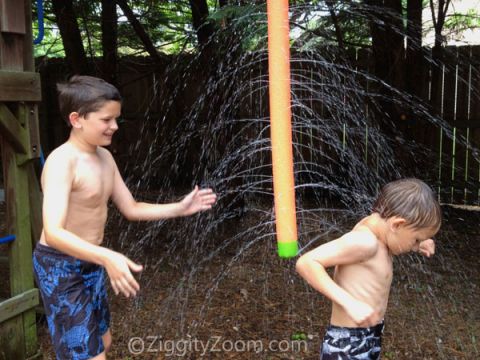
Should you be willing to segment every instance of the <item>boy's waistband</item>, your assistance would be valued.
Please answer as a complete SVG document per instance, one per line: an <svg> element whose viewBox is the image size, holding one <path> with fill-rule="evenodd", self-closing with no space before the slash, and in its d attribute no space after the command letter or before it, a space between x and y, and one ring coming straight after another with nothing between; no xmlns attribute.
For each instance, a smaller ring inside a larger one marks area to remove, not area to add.
<svg viewBox="0 0 480 360"><path fill-rule="evenodd" d="M52 247L44 245L38 242L34 251L34 254L40 262L44 262L47 259L52 259L56 263L60 262L64 264L67 263L71 264L77 268L82 269L86 271L93 271L101 268L101 266L90 262L78 259L62 252Z"/></svg>
<svg viewBox="0 0 480 360"><path fill-rule="evenodd" d="M381 336L383 332L384 325L384 321L382 321L378 324L370 327L343 327L339 326L331 325L328 326L327 331L332 332L341 332L348 331L350 335L360 336L373 335L377 336Z"/></svg>
<svg viewBox="0 0 480 360"><path fill-rule="evenodd" d="M42 254L46 254L67 259L75 259L75 258L56 249L52 247L44 245L39 242L36 245L35 251Z"/></svg>

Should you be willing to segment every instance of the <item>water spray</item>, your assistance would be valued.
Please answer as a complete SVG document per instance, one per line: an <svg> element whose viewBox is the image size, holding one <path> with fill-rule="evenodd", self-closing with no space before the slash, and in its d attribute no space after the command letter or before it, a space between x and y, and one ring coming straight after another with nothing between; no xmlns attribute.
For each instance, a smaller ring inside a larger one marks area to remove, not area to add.
<svg viewBox="0 0 480 360"><path fill-rule="evenodd" d="M290 72L290 52L289 39L288 0L267 0L268 29L269 77L269 91L272 155L273 181L277 240L279 257L288 258L296 256L298 251L294 180L291 121Z"/></svg>

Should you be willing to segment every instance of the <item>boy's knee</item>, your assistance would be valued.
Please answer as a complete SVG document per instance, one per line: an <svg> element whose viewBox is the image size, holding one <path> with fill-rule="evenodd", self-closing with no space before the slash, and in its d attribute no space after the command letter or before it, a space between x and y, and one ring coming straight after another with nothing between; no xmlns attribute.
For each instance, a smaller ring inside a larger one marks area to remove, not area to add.
<svg viewBox="0 0 480 360"><path fill-rule="evenodd" d="M103 342L105 350L105 353L109 352L110 348L111 350L112 342L112 337L109 329L102 337Z"/></svg>
<svg viewBox="0 0 480 360"><path fill-rule="evenodd" d="M105 351L100 354L88 360L106 360L106 358Z"/></svg>

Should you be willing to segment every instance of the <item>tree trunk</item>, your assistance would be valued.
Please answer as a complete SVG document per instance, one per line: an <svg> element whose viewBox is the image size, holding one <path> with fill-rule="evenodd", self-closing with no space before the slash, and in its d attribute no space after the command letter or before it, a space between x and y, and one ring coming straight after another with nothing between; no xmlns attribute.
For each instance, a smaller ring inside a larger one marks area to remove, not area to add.
<svg viewBox="0 0 480 360"><path fill-rule="evenodd" d="M67 62L73 74L89 74L89 69L86 54L84 49L80 32L74 11L73 9L72 0L52 0L52 8L56 17L56 21L60 31L65 52Z"/></svg>
<svg viewBox="0 0 480 360"><path fill-rule="evenodd" d="M423 85L425 80L423 76L424 74L422 48L422 0L408 0L407 5L407 37L406 60L406 89L411 94L420 97L422 96L421 92L424 87Z"/></svg>
<svg viewBox="0 0 480 360"><path fill-rule="evenodd" d="M122 11L129 21L137 35L140 39L144 45L146 50L155 61L159 61L160 57L156 49L149 36L145 31L143 27L136 17L135 15L125 0L116 0L117 4L121 7Z"/></svg>
<svg viewBox="0 0 480 360"><path fill-rule="evenodd" d="M211 23L209 23L207 19L209 14L208 7L206 0L189 0L190 5L192 13L193 26L196 31L198 40L201 45L206 44L213 33L214 29Z"/></svg>
<svg viewBox="0 0 480 360"><path fill-rule="evenodd" d="M102 68L102 75L105 80L112 84L116 84L117 56L117 23L116 4L115 0L102 0L102 18L101 22L102 36L102 47L103 51Z"/></svg>
<svg viewBox="0 0 480 360"><path fill-rule="evenodd" d="M374 63L374 72L377 77L385 82L389 85L400 90L404 90L404 57L402 12L401 0L366 0L366 4L370 6L370 13L372 17L370 21L370 26L372 38L372 47ZM389 119L397 124L403 109L398 109L392 100L393 92L386 87L381 86L378 90L387 100L380 102L384 114L380 114L379 120L382 128L386 134L393 135L391 125L387 120Z"/></svg>
<svg viewBox="0 0 480 360"><path fill-rule="evenodd" d="M338 18L335 12L334 5L335 5L334 0L326 0L326 3L329 9L329 12L332 19L333 25L334 23L335 32L339 48L343 50L344 50L344 46L343 33L339 23Z"/></svg>
<svg viewBox="0 0 480 360"><path fill-rule="evenodd" d="M441 105L442 69L441 67L443 62L443 50L442 46L443 42L443 38L442 33L447 11L450 4L450 0L439 0L438 5L438 12L436 15L435 12L434 5L432 0L430 0L430 6L435 32L435 39L434 46L432 50L432 56L434 63L432 66L431 93L431 104L434 109L440 109Z"/></svg>

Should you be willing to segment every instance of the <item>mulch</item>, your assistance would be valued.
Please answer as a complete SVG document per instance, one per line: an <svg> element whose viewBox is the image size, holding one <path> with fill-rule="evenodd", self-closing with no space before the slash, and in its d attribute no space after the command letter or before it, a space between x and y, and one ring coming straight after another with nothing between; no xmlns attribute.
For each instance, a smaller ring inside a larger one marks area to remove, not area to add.
<svg viewBox="0 0 480 360"><path fill-rule="evenodd" d="M142 289L135 300L117 296L109 289L114 344L109 359L168 359L173 358L198 359L318 359L320 342L329 319L330 305L326 299L309 288L295 273L294 260L283 260L276 257L273 236L261 241L245 240L245 244L233 243L212 256L201 249L179 249L174 256L165 256L169 243L132 252L135 260L147 266L138 278ZM445 220L437 239L437 253L431 260L415 255L406 255L394 260L395 273L386 318L382 355L382 359L480 359L480 312L478 304L480 297L480 269L478 257L480 250L480 212L476 209L462 209L444 206ZM39 314L37 326L40 346L45 359L55 359L44 319ZM229 222L229 236L249 227L258 220L247 215ZM130 231L122 244L110 243L114 248L135 248L136 231ZM113 238L126 230L115 221L110 221L106 236ZM328 237L334 237L336 232L331 232ZM337 223L336 228L343 228Z"/></svg>

